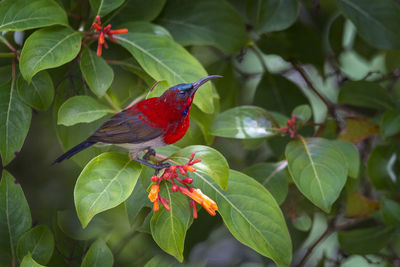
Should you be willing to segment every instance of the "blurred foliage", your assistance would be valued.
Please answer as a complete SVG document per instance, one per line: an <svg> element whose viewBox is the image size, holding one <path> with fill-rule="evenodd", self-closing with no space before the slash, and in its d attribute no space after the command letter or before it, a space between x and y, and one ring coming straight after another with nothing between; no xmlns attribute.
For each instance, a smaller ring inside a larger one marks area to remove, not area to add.
<svg viewBox="0 0 400 267"><path fill-rule="evenodd" d="M0 266L228 266L399 266L400 258L400 148L400 3L395 0L168 0L83 0L1 0L0 5L0 147L2 174L0 185ZM202 161L192 175L194 186L216 201L219 207L216 217L211 217L201 208L195 221L187 197L171 192L167 181L161 184L161 194L169 200L171 211L161 207L155 213L147 196L151 182L152 170L130 160L125 150L111 146L90 147L64 163L51 166L57 155L81 142L109 117L134 101L161 95L167 88L180 83L191 83L210 74L219 74L224 78L206 84L198 91L191 112L191 125L184 138L172 146L157 149L157 153L170 157L178 164L185 164L193 151ZM99 51L98 36L91 25L100 16L104 26L111 22L113 29L127 28L129 33L105 37L108 46ZM152 91L148 91L156 81L160 82Z"/></svg>

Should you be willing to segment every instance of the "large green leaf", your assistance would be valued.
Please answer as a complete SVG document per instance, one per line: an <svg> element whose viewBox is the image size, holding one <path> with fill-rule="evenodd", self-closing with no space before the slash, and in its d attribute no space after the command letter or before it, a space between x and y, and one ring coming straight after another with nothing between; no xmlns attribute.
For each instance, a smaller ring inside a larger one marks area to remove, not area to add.
<svg viewBox="0 0 400 267"><path fill-rule="evenodd" d="M18 31L47 26L58 24L64 25L68 24L67 16L64 10L53 0L37 0L33 1L29 0L5 0L0 2L0 31Z"/></svg>
<svg viewBox="0 0 400 267"><path fill-rule="evenodd" d="M280 132L279 127L272 116L268 112L261 108L253 106L240 106L225 111L217 115L212 124L211 129L211 134L218 136L241 139L248 139L263 138L275 135Z"/></svg>
<svg viewBox="0 0 400 267"><path fill-rule="evenodd" d="M163 183L160 187L160 195L169 201L170 210L168 211L160 205L160 210L153 214L150 225L151 227L151 233L156 243L166 252L170 254L182 263L183 259L183 252L186 233L192 221L192 218L188 198L179 192L173 193L170 187L171 183Z"/></svg>
<svg viewBox="0 0 400 267"><path fill-rule="evenodd" d="M285 153L288 163L289 171L298 189L312 202L317 206L326 212L330 211L332 205L338 197L346 181L348 170L346 160L341 150L337 147L335 143L325 139L319 138L307 138L299 137L299 139L292 141L287 145Z"/></svg>
<svg viewBox="0 0 400 267"><path fill-rule="evenodd" d="M140 164L129 159L128 155L110 152L106 152L91 160L82 171L75 185L74 192L74 197L77 213L83 227L85 228L92 218L98 213L115 207L127 199L132 192L141 170Z"/></svg>
<svg viewBox="0 0 400 267"><path fill-rule="evenodd" d="M248 39L244 23L238 12L224 0L205 0L198 2L179 0L171 0L167 2L158 22L169 30L176 41L184 46L191 45L214 45L226 53L230 54L236 52L244 46Z"/></svg>
<svg viewBox="0 0 400 267"><path fill-rule="evenodd" d="M28 37L23 47L20 60L20 71L24 78L29 82L36 73L42 70L60 66L74 59L79 53L81 45L82 34L67 27L53 27L36 31Z"/></svg>
<svg viewBox="0 0 400 267"><path fill-rule="evenodd" d="M248 18L256 28L258 32L262 33L267 32L284 30L290 26L296 21L298 12L298 7L299 5L297 0L255 0L251 1L248 1L247 8L247 16Z"/></svg>
<svg viewBox="0 0 400 267"><path fill-rule="evenodd" d="M256 92L254 99L254 104L269 110L277 111L286 115L290 116L293 109L297 106L308 103L308 101L298 86L289 80L279 75L275 75L267 73L265 73L261 81L257 87Z"/></svg>
<svg viewBox="0 0 400 267"><path fill-rule="evenodd" d="M142 208L146 206L150 206L151 202L149 202L148 196L146 191L141 182L137 182L132 193L125 202L126 209L129 220L132 226L133 225L137 216ZM141 178L143 175L143 173L147 173L147 169L143 168L142 172L141 173ZM152 174L150 172L147 178L149 180Z"/></svg>
<svg viewBox="0 0 400 267"><path fill-rule="evenodd" d="M181 162L187 163L192 153L195 153L195 158L200 158L201 162L194 165L196 169L196 173L200 173L202 175L206 175L222 188L224 190L226 190L228 185L229 172L229 167L227 162L223 155L216 150L210 147L197 145L193 145L184 148L171 155L172 158L179 160L180 164Z"/></svg>
<svg viewBox="0 0 400 267"><path fill-rule="evenodd" d="M45 266L38 263L33 259L30 253L28 253L23 259L21 263L20 267L45 267Z"/></svg>
<svg viewBox="0 0 400 267"><path fill-rule="evenodd" d="M182 47L169 38L145 33L130 33L117 36L119 44L126 48L136 59L143 69L156 80L166 80L170 86L182 83L192 83L208 75L201 64L188 52ZM208 82L199 89L194 100L194 104L198 106L201 110L207 113L212 113L214 109L212 94L211 82Z"/></svg>
<svg viewBox="0 0 400 267"><path fill-rule="evenodd" d="M113 255L111 251L107 245L103 240L100 239L94 242L93 242L85 256L82 262L81 267L93 267L91 266L100 267L112 267L113 265L114 260Z"/></svg>
<svg viewBox="0 0 400 267"><path fill-rule="evenodd" d="M336 0L345 16L353 22L362 38L371 45L380 49L400 49L400 5L393 0Z"/></svg>
<svg viewBox="0 0 400 267"><path fill-rule="evenodd" d="M0 151L3 165L6 165L13 160L16 154L20 151L28 132L31 119L31 109L20 100L15 87L15 82L11 81L0 86Z"/></svg>
<svg viewBox="0 0 400 267"><path fill-rule="evenodd" d="M338 102L342 104L346 104L354 106L370 108L377 109L389 109L393 107L393 102L391 97L384 88L377 83L365 81L351 81L343 84L341 88L339 93Z"/></svg>
<svg viewBox="0 0 400 267"><path fill-rule="evenodd" d="M285 161L274 163L261 163L257 164L245 169L243 172L248 175L256 179L260 183L265 186L275 199L279 205L283 203L288 193L288 182L289 178L286 170L287 162Z"/></svg>
<svg viewBox="0 0 400 267"><path fill-rule="evenodd" d="M58 124L69 126L79 123L86 122L91 122L101 118L106 115L110 112L110 108L100 103L95 99L89 96L75 96L70 98L62 104L58 112Z"/></svg>
<svg viewBox="0 0 400 267"><path fill-rule="evenodd" d="M218 205L218 211L222 217L226 226L230 231L239 241L265 256L270 258L279 266L289 266L291 261L292 249L291 241L282 212L272 195L260 184L250 177L239 172L231 170L230 172L228 188L226 191L219 189L215 183L208 176L203 173L197 172L193 175L194 180L193 186L198 187L207 195L213 199Z"/></svg>
<svg viewBox="0 0 400 267"><path fill-rule="evenodd" d="M114 73L112 69L106 62L102 57L98 57L93 51L87 48L84 48L82 54L80 64L80 68L85 79L90 89L99 97L103 96L107 90L111 85L114 77Z"/></svg>
<svg viewBox="0 0 400 267"><path fill-rule="evenodd" d="M25 232L32 226L32 221L29 207L21 187L12 176L7 171L3 171L0 183L0 266L14 266L17 261L16 248L18 240L24 232Z"/></svg>
<svg viewBox="0 0 400 267"><path fill-rule="evenodd" d="M20 76L17 83L18 94L23 101L32 107L38 110L43 110L41 111L47 110L50 106L54 98L54 88L52 80L50 76L47 71L42 71L33 77L30 83L28 83Z"/></svg>
<svg viewBox="0 0 400 267"><path fill-rule="evenodd" d="M22 260L24 256L30 253L33 259L39 263L45 265L49 262L53 253L54 245L54 241L53 234L47 226L43 225L38 225L22 235L18 242L17 247L17 254L19 259Z"/></svg>
<svg viewBox="0 0 400 267"><path fill-rule="evenodd" d="M386 225L399 227L400 225L400 204L395 201L388 199L383 199L380 208L381 214Z"/></svg>
<svg viewBox="0 0 400 267"><path fill-rule="evenodd" d="M123 4L125 0L89 0L91 7L95 14L101 17L105 16L106 15L117 8Z"/></svg>
<svg viewBox="0 0 400 267"><path fill-rule="evenodd" d="M338 233L338 238L341 249L345 252L349 254L356 254L365 255L370 254L377 253L387 245L393 236L394 232L394 229L389 227L383 226L376 226L372 227L359 229L347 231L343 231Z"/></svg>

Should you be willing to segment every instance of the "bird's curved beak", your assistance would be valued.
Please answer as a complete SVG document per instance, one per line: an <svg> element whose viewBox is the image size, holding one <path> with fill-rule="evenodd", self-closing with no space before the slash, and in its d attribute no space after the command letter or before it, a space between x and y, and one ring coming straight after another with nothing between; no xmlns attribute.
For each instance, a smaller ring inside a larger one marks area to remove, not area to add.
<svg viewBox="0 0 400 267"><path fill-rule="evenodd" d="M192 84L193 88L192 89L192 95L196 92L198 88L208 81L212 79L218 78L222 78L224 76L216 75L211 75L206 77L205 77L201 79L200 80L193 83Z"/></svg>

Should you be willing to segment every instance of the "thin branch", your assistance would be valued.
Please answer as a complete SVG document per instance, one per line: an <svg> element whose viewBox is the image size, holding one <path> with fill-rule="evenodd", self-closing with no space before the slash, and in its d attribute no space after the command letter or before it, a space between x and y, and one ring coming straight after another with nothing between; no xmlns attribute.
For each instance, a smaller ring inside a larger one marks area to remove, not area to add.
<svg viewBox="0 0 400 267"><path fill-rule="evenodd" d="M264 60L262 52L259 49L259 48L254 45L250 47L251 49L255 54L259 60L264 72L267 72L268 70L268 68L266 64L265 65L265 60Z"/></svg>
<svg viewBox="0 0 400 267"><path fill-rule="evenodd" d="M15 55L18 61L20 60L19 51L18 53L17 49L12 46L7 40L7 39L0 35L0 41L2 41Z"/></svg>
<svg viewBox="0 0 400 267"><path fill-rule="evenodd" d="M299 267L305 266L305 264L315 248L326 238L331 234L335 232L345 230L352 227L357 224L364 220L364 218L360 218L356 219L350 220L342 224L336 226L328 225L327 229L323 232L321 236L309 247L301 260L296 266Z"/></svg>
<svg viewBox="0 0 400 267"><path fill-rule="evenodd" d="M321 99L328 109L328 110L331 114L333 113L334 105L321 94L316 88L307 74L302 67L295 62L296 61L291 60L290 62L294 69L301 75L303 79L306 83L309 88Z"/></svg>

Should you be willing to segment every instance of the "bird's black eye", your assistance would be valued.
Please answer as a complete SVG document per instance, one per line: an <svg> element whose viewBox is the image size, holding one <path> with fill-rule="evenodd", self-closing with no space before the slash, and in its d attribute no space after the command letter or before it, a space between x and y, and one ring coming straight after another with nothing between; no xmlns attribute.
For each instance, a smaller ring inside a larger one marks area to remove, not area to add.
<svg viewBox="0 0 400 267"><path fill-rule="evenodd" d="M187 92L184 90L179 90L179 94L183 95L184 94Z"/></svg>

